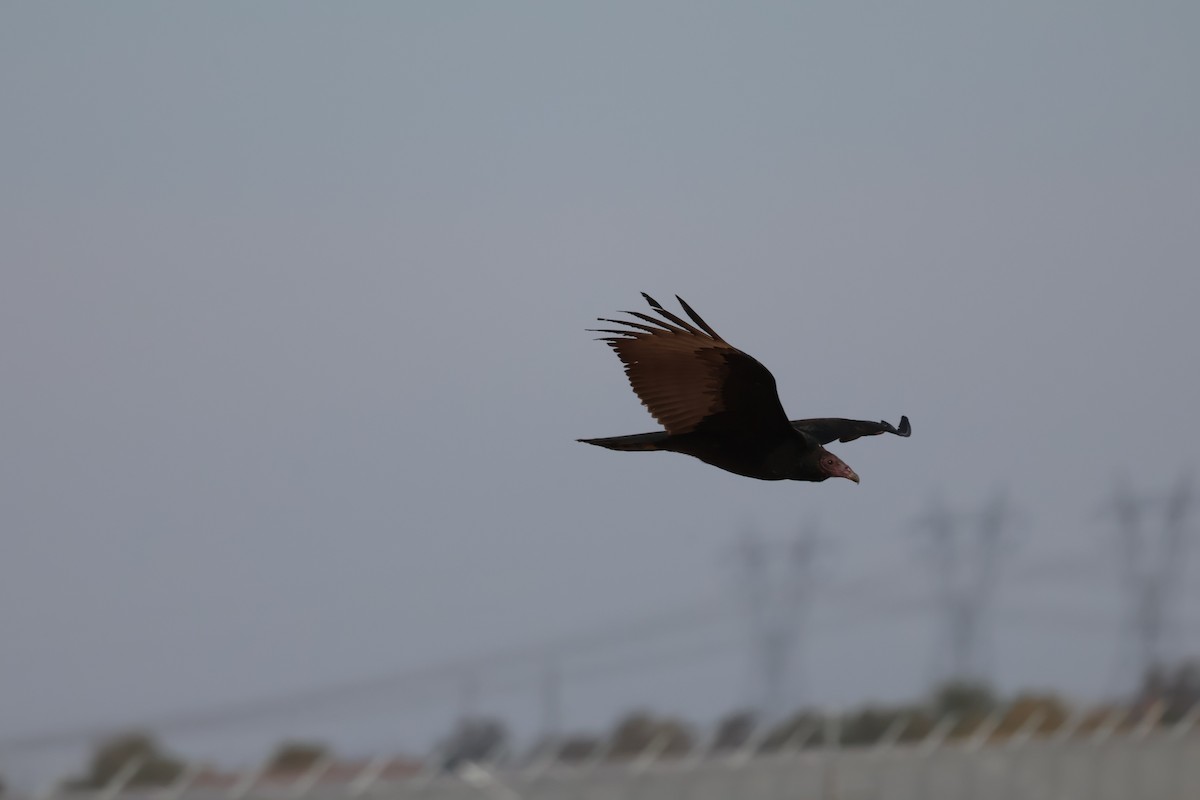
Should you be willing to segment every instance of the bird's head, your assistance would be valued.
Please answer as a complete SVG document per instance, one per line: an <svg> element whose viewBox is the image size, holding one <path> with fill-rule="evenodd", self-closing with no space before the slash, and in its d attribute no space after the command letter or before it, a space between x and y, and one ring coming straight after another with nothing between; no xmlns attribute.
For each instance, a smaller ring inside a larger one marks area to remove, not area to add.
<svg viewBox="0 0 1200 800"><path fill-rule="evenodd" d="M859 484L859 476L843 461L836 455L821 447L818 461L820 469L826 478L833 477L847 478Z"/></svg>

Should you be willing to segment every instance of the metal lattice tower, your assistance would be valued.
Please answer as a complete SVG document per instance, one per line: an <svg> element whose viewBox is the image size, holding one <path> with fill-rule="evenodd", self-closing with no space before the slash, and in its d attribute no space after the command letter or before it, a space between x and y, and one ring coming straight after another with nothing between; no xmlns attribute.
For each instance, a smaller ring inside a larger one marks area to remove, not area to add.
<svg viewBox="0 0 1200 800"><path fill-rule="evenodd" d="M933 502L928 513L918 520L918 528L927 534L930 546L928 551L935 584L940 621L940 629L932 662L935 682L957 681L988 682L991 676L990 618L998 585L999 563L1006 532L1015 523L1015 513L1005 493L999 492L976 513L952 512L940 499Z"/></svg>
<svg viewBox="0 0 1200 800"><path fill-rule="evenodd" d="M1178 609L1192 537L1190 519L1195 503L1193 474L1184 473L1173 489L1163 495L1137 494L1124 479L1115 485L1109 512L1116 525L1120 569L1128 603L1123 640L1124 663L1131 664L1137 675L1125 675L1125 679L1135 683L1156 667L1169 662L1175 654L1168 652L1168 636Z"/></svg>
<svg viewBox="0 0 1200 800"><path fill-rule="evenodd" d="M547 741L555 741L562 733L562 672L558 657L551 655L546 657L542 670L539 689L541 708L541 718L542 737Z"/></svg>
<svg viewBox="0 0 1200 800"><path fill-rule="evenodd" d="M748 613L751 637L752 658L756 675L756 707L761 721L769 725L779 721L798 705L801 699L800 663L797 656L814 593L814 563L821 543L816 526L809 523L793 541L785 543L767 543L748 533L743 536L738 548L740 574L739 582Z"/></svg>

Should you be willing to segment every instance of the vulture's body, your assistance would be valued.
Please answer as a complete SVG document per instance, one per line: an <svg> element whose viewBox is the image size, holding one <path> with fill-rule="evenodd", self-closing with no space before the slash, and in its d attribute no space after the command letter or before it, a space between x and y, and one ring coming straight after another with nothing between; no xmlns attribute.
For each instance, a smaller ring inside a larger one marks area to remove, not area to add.
<svg viewBox="0 0 1200 800"><path fill-rule="evenodd" d="M657 301L643 293L650 306L662 316L662 320L640 312L626 312L642 322L602 319L628 328L600 330L610 336L603 337L622 361L632 389L664 429L658 432L578 440L614 450L631 451L661 450L682 453L732 473L762 480L823 481L830 477L845 477L858 483L858 475L823 445L836 440L845 441L886 432L907 437L912 432L907 417L902 416L899 428L888 423L834 418L788 420L780 401L773 375L757 360L727 343L682 300L678 298L691 323L664 309Z"/></svg>

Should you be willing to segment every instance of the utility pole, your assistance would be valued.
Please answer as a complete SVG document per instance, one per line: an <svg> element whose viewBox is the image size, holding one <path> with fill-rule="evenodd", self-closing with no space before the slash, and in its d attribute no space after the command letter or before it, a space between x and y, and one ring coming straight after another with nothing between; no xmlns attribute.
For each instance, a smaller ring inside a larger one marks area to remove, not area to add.
<svg viewBox="0 0 1200 800"><path fill-rule="evenodd" d="M934 683L941 683L951 678L964 678L970 670L969 620L965 614L966 604L962 602L963 588L960 584L960 562L959 521L939 498L933 501L927 514L918 520L918 527L928 534L931 565L936 588L940 623L940 630L931 662L934 670Z"/></svg>
<svg viewBox="0 0 1200 800"><path fill-rule="evenodd" d="M1137 675L1124 677L1138 681L1169 660L1171 654L1167 652L1167 638L1184 584L1184 570L1189 554L1191 534L1190 517L1194 507L1194 475L1184 472L1173 489L1163 495L1138 494L1122 479L1114 488L1110 505L1110 515L1115 522L1121 574L1124 581L1128 606L1122 648L1124 664L1132 661ZM1157 528L1147 522L1156 519L1162 524Z"/></svg>
<svg viewBox="0 0 1200 800"><path fill-rule="evenodd" d="M1182 601L1182 593L1186 585L1186 569L1191 553L1192 542L1188 539L1196 533L1190 519L1196 503L1194 474L1190 470L1182 472L1174 488L1166 497L1164 511L1164 537L1166 541L1166 564L1164 568L1164 580L1167 585L1163 599L1169 611L1179 609Z"/></svg>
<svg viewBox="0 0 1200 800"><path fill-rule="evenodd" d="M561 701L562 687L562 676L559 658L553 654L547 654L540 681L540 688L542 712L542 737L545 742L553 742L561 735L562 717Z"/></svg>
<svg viewBox="0 0 1200 800"><path fill-rule="evenodd" d="M785 683L780 691L784 702L798 707L806 700L804 652L803 643L817 585L815 568L822 542L817 524L809 520L789 545L790 570L785 583L787 594L782 605L783 624L787 623L787 617L790 613L794 637L789 653L791 684ZM800 657L794 657L798 649Z"/></svg>
<svg viewBox="0 0 1200 800"><path fill-rule="evenodd" d="M473 668L467 668L460 677L460 701L459 720L474 720L479 713L480 685L480 678L477 670Z"/></svg>
<svg viewBox="0 0 1200 800"><path fill-rule="evenodd" d="M994 656L990 625L992 612L999 587L999 568L1007 532L1015 529L1019 524L1017 512L1012 504L1006 491L1000 489L983 506L976 516L977 580L973 600L973 614L975 621L974 642L975 673L983 680L990 681L993 675Z"/></svg>
<svg viewBox="0 0 1200 800"><path fill-rule="evenodd" d="M747 608L750 628L752 660L756 674L756 705L760 721L768 726L780 722L799 700L797 651L813 596L815 559L819 548L819 535L816 526L809 523L791 543L767 543L747 532L738 545L739 567L739 583Z"/></svg>
<svg viewBox="0 0 1200 800"><path fill-rule="evenodd" d="M933 501L928 512L917 520L917 527L928 536L930 565L936 588L940 622L940 628L932 660L935 682L958 681L987 682L991 677L990 641L986 635L997 587L1001 549L1006 533L1015 522L1015 514L1006 493L1000 491L977 512L970 513L951 511L939 498Z"/></svg>

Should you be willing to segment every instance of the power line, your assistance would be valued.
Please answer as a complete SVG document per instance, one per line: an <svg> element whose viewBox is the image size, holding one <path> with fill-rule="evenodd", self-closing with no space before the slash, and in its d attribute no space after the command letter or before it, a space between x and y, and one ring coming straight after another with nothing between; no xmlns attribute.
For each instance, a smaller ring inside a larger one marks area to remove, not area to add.
<svg viewBox="0 0 1200 800"><path fill-rule="evenodd" d="M493 674L501 669L527 668L550 654L560 659L609 650L614 646L660 641L665 635L692 628L709 627L720 618L725 605L708 600L665 612L636 621L614 624L537 643L516 645L486 653L446 660L424 667L396 670L366 678L322 685L203 709L180 710L121 724L100 724L0 740L0 752L22 751L90 743L129 728L149 728L161 733L179 733L231 726L303 712L326 711L361 702L372 702L409 692L424 696L457 683L460 694L460 709L465 713L476 704L481 688L471 686L485 670Z"/></svg>
<svg viewBox="0 0 1200 800"><path fill-rule="evenodd" d="M458 691L462 714L476 710L479 696L520 684L527 691L541 679L542 726L548 734L561 729L564 684L589 676L593 679L659 664L677 663L719 649L723 644L672 648L672 640L691 632L713 632L714 624L730 620L721 603L711 598L633 622L620 623L443 662L417 669L399 670L369 678L302 690L204 710L183 711L134 721L163 734L232 727L320 711L323 719L359 710L438 704L451 709ZM812 620L820 626L842 631L849 625L922 613L931 606L939 612L947 652L938 653L950 664L950 675L988 674L980 629L997 610L992 599L998 589L1000 552L1007 532L1017 517L1005 495L997 494L975 514L955 513L938 503L923 521L930 536L935 571L932 596L922 586L906 585L895 570L822 587L822 595L839 599L830 610L837 619ZM801 695L801 665L815 587L814 568L822 540L811 524L794 541L769 545L747 536L739 549L740 582L747 602L756 675L756 702L767 718L795 707ZM103 725L0 741L0 752L87 743L133 725ZM1193 496L1191 479L1183 481L1160 502L1168 540L1187 542ZM1058 561L1038 561L1030 571L1054 577L1082 562L1064 553ZM1117 509L1140 530L1145 520L1128 510L1137 504L1127 501ZM1182 557L1167 562L1172 575L1182 574ZM637 647L639 652L613 660L615 649ZM1169 576L1166 582L1177 594L1183 587L1182 578ZM1046 608L1047 624L1065 618ZM1103 623L1093 614L1095 629Z"/></svg>

